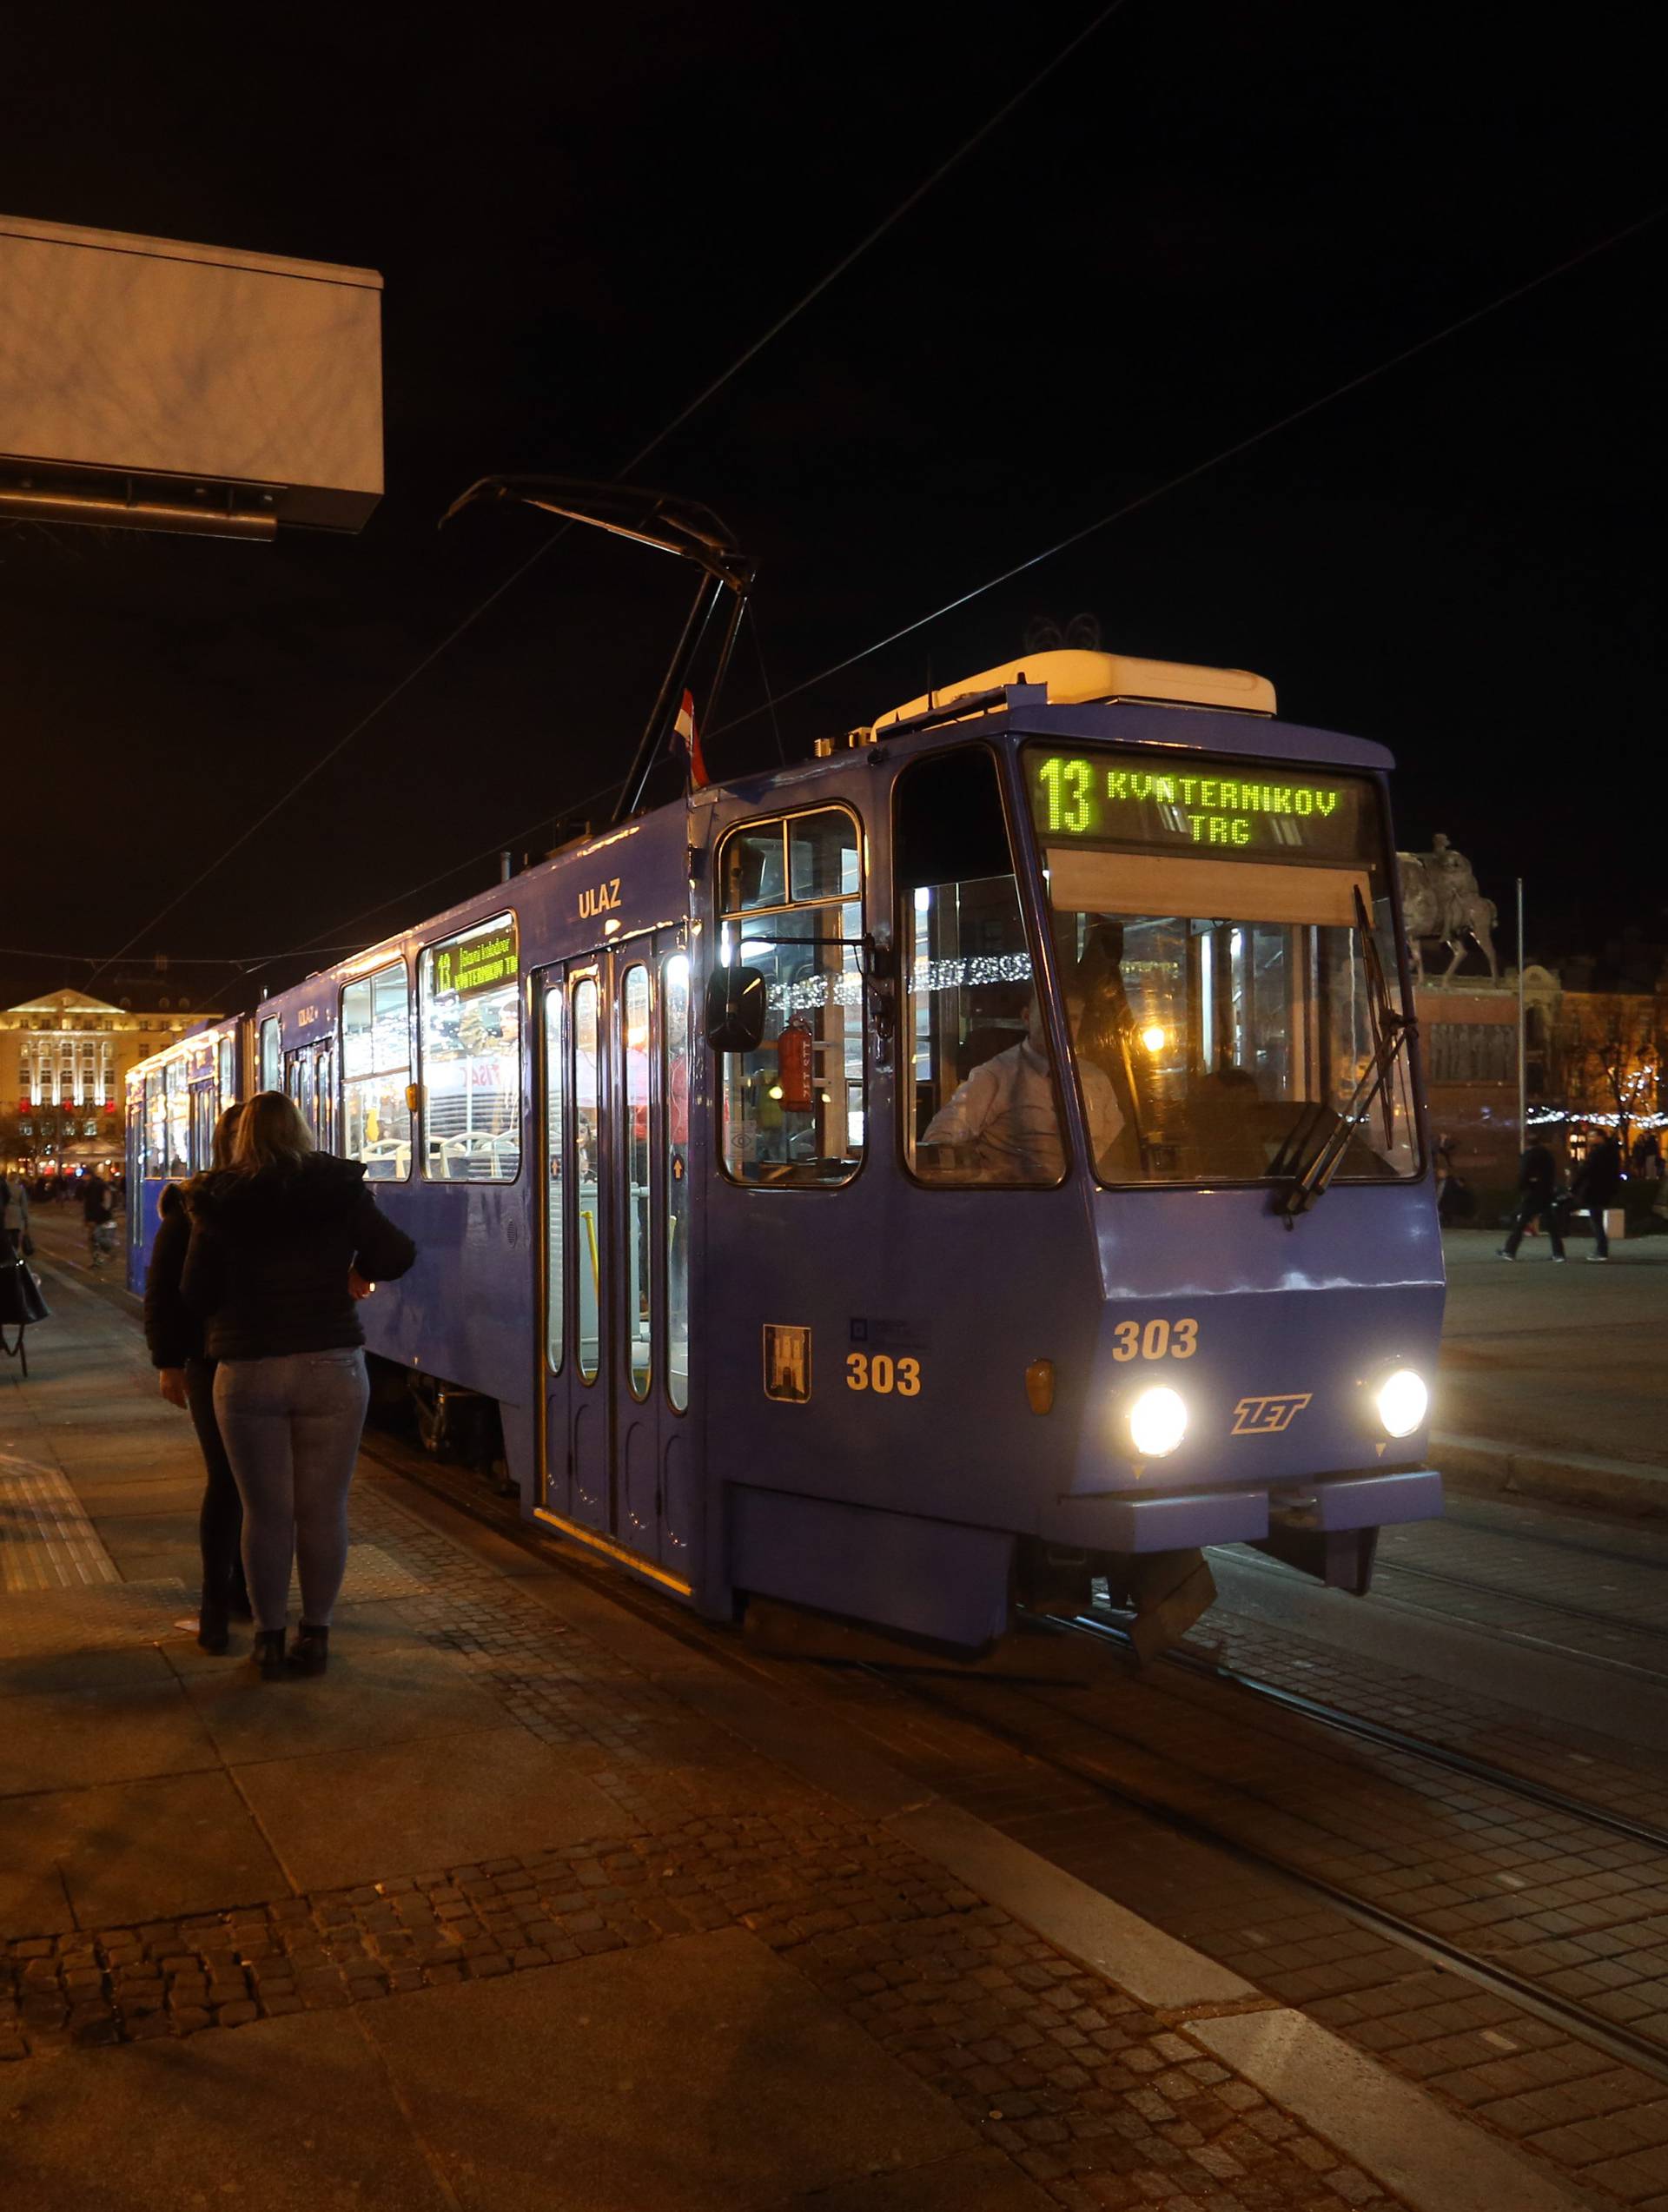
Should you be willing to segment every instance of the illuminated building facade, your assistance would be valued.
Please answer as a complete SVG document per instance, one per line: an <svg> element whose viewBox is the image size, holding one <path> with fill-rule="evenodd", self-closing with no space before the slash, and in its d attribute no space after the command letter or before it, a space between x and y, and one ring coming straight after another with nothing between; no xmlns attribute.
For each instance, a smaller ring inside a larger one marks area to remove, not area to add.
<svg viewBox="0 0 1668 2212"><path fill-rule="evenodd" d="M51 991L0 1012L0 1161L51 1171L58 1166L121 1159L122 1107L127 1070L201 1022L215 1017L206 1010L193 1008L153 976L148 987L124 992L129 1003L113 1004L70 988Z"/></svg>

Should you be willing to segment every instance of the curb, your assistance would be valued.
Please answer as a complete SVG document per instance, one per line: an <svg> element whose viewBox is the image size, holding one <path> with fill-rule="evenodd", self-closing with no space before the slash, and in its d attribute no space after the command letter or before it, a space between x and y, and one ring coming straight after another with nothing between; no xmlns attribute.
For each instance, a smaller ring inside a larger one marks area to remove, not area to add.
<svg viewBox="0 0 1668 2212"><path fill-rule="evenodd" d="M1570 1453L1551 1454L1493 1439L1433 1433L1430 1440L1431 1455L1446 1479L1460 1489L1648 1516L1668 1513L1668 1467Z"/></svg>

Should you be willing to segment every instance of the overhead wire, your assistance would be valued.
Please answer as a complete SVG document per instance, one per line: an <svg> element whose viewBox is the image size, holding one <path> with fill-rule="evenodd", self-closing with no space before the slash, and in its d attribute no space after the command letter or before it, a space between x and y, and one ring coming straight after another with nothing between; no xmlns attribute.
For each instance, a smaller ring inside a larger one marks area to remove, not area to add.
<svg viewBox="0 0 1668 2212"><path fill-rule="evenodd" d="M973 601L1255 447L1536 290L1650 228L1668 213L1666 203L1403 348L1372 368L1348 379L1133 498L980 584L718 726L715 736L734 729L814 687Z"/></svg>
<svg viewBox="0 0 1668 2212"><path fill-rule="evenodd" d="M933 611L783 692L768 694L760 705L719 725L712 734L724 734L768 711L775 719L777 707L1065 550L1258 446L1493 314L1649 228L1668 212L1664 205L1387 357L1380 362L1209 456ZM528 833L526 830L496 840L482 851L368 911L367 915L400 904ZM573 804L571 813L619 790L617 782ZM332 931L349 928L361 916L332 925ZM294 951L318 949L313 939ZM548 811L537 820L552 819Z"/></svg>
<svg viewBox="0 0 1668 2212"><path fill-rule="evenodd" d="M1110 0L1081 30L782 315L616 472L616 480L630 475L767 347L930 192L1126 3L1126 0ZM566 535L571 524L546 538L374 705L161 909L89 980L130 952L337 758Z"/></svg>

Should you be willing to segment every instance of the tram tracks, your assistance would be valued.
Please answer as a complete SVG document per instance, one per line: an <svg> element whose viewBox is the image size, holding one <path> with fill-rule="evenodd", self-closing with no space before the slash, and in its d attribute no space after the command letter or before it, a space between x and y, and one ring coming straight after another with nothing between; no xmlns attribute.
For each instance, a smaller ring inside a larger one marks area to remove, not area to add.
<svg viewBox="0 0 1668 2212"><path fill-rule="evenodd" d="M1215 1851L1335 1910L1427 1962L1446 1969L1623 2063L1668 2081L1668 2037L1622 2023L1473 1946L1249 1836L1195 1804L1142 1786L1129 1769L1152 1753L1139 1738L1076 1713L1074 1731L1090 1738L1087 1747L1068 1748L1056 1739L1062 1711L1056 1685L1009 1680L978 1683L976 1709L963 1686L945 1685L942 1676L910 1673L906 1693L983 1728L1034 1761L1176 1834ZM1185 1652L1167 1654L1163 1666L1255 1699L1271 1709L1376 1748L1412 1758L1585 1828L1661 1856L1662 1866L1640 1869L1641 1882L1668 1884L1668 1833L1460 1752ZM1091 1615L1048 1625L1050 1633L1089 1638L1122 1653L1134 1651L1127 1633L1116 1621ZM995 1711L990 1692L1040 1708L1048 1719L1041 1730ZM1282 1811L1239 1782L1229 1782L1228 1795L1271 1812ZM1286 1822L1301 1822L1301 1813L1285 1811Z"/></svg>
<svg viewBox="0 0 1668 2212"><path fill-rule="evenodd" d="M1480 1620L1409 1594L1395 1594L1384 1586L1384 1576L1404 1575L1452 1586L1524 1613L1539 1612L1582 1621L1620 1637L1637 1635L1668 1639L1668 1629L1625 1616L1619 1617L1440 1570L1385 1560L1380 1566L1373 1593L1377 1603L1427 1619L1485 1634L1498 1641L1618 1673L1659 1688L1668 1688L1668 1671L1497 1620ZM1235 1547L1232 1555L1234 1566L1278 1585L1290 1585L1294 1579L1290 1569Z"/></svg>
<svg viewBox="0 0 1668 2212"><path fill-rule="evenodd" d="M1594 1805L1491 1762L1320 1700L1217 1662L1182 1646L1165 1653L1163 1662L1200 1679L1228 1684L1280 1709L1296 1713L1332 1731L1415 1758L1451 1772L1668 1854L1668 1831ZM1133 1655L1135 1647L1127 1632L1111 1619L1092 1614L1062 1624L1069 1632L1089 1634Z"/></svg>

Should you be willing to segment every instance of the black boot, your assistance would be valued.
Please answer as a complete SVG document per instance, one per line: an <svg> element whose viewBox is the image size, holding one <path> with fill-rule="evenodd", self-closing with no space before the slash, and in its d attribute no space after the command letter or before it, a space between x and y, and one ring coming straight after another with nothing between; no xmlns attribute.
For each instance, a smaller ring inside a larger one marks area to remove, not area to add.
<svg viewBox="0 0 1668 2212"><path fill-rule="evenodd" d="M328 1628L310 1626L303 1621L299 1626L289 1656L289 1666L293 1672L308 1675L321 1674L326 1671L328 1662Z"/></svg>
<svg viewBox="0 0 1668 2212"><path fill-rule="evenodd" d="M211 1599L205 1593L200 1600L196 1640L203 1652L215 1655L222 1655L227 1651L229 1640L227 1608L224 1604Z"/></svg>
<svg viewBox="0 0 1668 2212"><path fill-rule="evenodd" d="M284 1633L281 1629L275 1631L256 1631L251 1654L252 1659L262 1679L268 1680L283 1679L288 1672L284 1655Z"/></svg>

